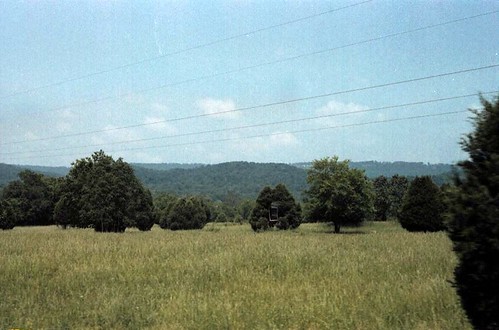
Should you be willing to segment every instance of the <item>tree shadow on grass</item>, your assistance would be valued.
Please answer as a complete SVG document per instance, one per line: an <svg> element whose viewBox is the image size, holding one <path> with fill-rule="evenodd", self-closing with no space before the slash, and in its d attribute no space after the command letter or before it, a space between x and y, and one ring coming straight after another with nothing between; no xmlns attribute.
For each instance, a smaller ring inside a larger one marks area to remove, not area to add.
<svg viewBox="0 0 499 330"><path fill-rule="evenodd" d="M359 235L368 234L370 233L365 231L359 230L345 230L347 231L342 230L338 233L336 233L334 232L334 228L333 228L323 232L325 233L339 235Z"/></svg>
<svg viewBox="0 0 499 330"><path fill-rule="evenodd" d="M334 225L330 224L324 224L323 228L323 232L329 234L350 235L357 235L368 234L370 231L365 229L360 226L341 226L340 232L339 233L335 233L334 229Z"/></svg>

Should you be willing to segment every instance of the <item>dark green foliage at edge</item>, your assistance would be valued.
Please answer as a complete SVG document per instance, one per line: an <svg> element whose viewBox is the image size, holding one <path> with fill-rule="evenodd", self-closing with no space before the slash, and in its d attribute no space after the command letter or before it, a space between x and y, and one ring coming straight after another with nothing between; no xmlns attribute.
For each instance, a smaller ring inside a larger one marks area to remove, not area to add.
<svg viewBox="0 0 499 330"><path fill-rule="evenodd" d="M455 188L451 193L449 205L449 236L453 242L455 251L458 257L458 265L455 270L455 285L462 304L471 322L476 329L499 329L499 95L491 102L482 98L483 111L473 111L475 130L464 138L462 142L463 149L469 153L469 159L458 164L464 173L463 178L455 177Z"/></svg>

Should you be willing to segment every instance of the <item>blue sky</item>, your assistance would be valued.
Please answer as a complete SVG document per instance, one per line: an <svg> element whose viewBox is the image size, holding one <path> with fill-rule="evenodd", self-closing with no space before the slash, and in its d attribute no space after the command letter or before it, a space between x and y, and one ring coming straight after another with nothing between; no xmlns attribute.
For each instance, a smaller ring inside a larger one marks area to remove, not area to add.
<svg viewBox="0 0 499 330"><path fill-rule="evenodd" d="M65 1L0 1L0 162L14 164L65 165L101 149L128 162L216 163L239 160L261 162L302 162L337 154L340 159L448 163L467 157L459 147L459 139L472 128L465 109L479 106L478 92L499 91L499 3L494 1L301 1L177 1ZM477 69L468 72L393 84L468 69ZM473 95L439 102L434 100L465 95ZM398 107L391 106L430 101L424 104ZM461 112L438 116L433 115L457 111ZM427 116L410 120L406 117Z"/></svg>

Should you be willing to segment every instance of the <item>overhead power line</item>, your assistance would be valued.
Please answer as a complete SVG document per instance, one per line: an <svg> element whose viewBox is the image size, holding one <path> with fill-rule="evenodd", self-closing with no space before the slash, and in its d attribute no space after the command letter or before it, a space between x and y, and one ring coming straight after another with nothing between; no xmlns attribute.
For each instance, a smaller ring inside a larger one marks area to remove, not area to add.
<svg viewBox="0 0 499 330"><path fill-rule="evenodd" d="M315 120L363 113L367 113L391 109L427 104L472 97L476 97L476 93L471 94L461 95L413 102L401 104L384 106L379 107L331 114L307 117L271 122L217 129L168 135L156 137L117 141L109 143L91 144L59 148L41 149L25 151L7 152L6 153L0 152L0 155L9 156L14 155L40 153L86 148L95 147L99 147L122 144L142 142L174 138L200 135L225 132L238 130L271 126ZM483 95L499 93L499 90L495 91L480 93Z"/></svg>
<svg viewBox="0 0 499 330"><path fill-rule="evenodd" d="M299 134L322 131L343 128L355 127L394 122L398 122L411 120L446 116L456 114L466 113L468 110L462 110L460 111L452 111L434 114L430 114L402 117L382 120L378 120L355 123L306 129L295 130L282 132L267 133L238 137L234 137L188 142L184 142L172 144L161 145L141 147L127 148L112 150L106 152L117 152L141 150L153 149L157 149L205 144L224 142L270 137L291 134ZM60 154L56 155L43 155L22 157L22 159L41 158L50 158L74 156L74 154Z"/></svg>
<svg viewBox="0 0 499 330"><path fill-rule="evenodd" d="M459 111L453 111L440 113L395 118L391 119L379 120L356 123L331 126L316 128L304 129L287 131L283 132L267 133L248 136L224 138L218 139L180 143L163 145L140 147L119 149L117 150L112 150L111 152L133 151L137 150L154 149L194 145L210 143L225 142L238 140L242 140L275 136L290 134L297 134L343 128L362 126L383 123L411 120L426 118L445 116L455 114L466 113L466 110L461 110Z"/></svg>
<svg viewBox="0 0 499 330"><path fill-rule="evenodd" d="M161 55L147 58L137 61L128 63L74 77L62 80L44 85L9 94L0 97L1 100L9 97L25 94L44 89L61 85L68 83L120 70L137 65L155 61L180 54L214 45L236 39L260 33L269 30L304 21L343 10L364 4L374 1L372 0L363 1L325 11L295 19L257 29L234 35L217 39L207 42L181 49Z"/></svg>
<svg viewBox="0 0 499 330"><path fill-rule="evenodd" d="M42 111L37 111L18 115L15 117L19 117L43 113L53 112L100 103L106 101L123 98L132 93L137 94L146 93L176 86L228 75L272 65L300 59L332 52L339 50L370 43L421 31L469 20L494 14L499 12L498 10L451 20L447 21L407 30L388 34L351 43L297 55L260 63L244 67L197 77L185 79L175 82L162 84L162 85L142 89L117 95L111 95L100 97L96 99L65 105Z"/></svg>
<svg viewBox="0 0 499 330"><path fill-rule="evenodd" d="M42 138L32 139L0 143L0 145L11 145L31 142L51 140L70 137L80 136L111 131L121 130L139 127L149 126L162 123L181 121L218 115L245 111L294 103L316 99L350 93L363 91L399 85L432 79L455 75L499 67L499 64L492 64L484 66L437 74L421 77L386 83L351 89L304 97L280 101L245 107L205 114L200 114L175 118L139 124L90 131L61 135L53 136Z"/></svg>

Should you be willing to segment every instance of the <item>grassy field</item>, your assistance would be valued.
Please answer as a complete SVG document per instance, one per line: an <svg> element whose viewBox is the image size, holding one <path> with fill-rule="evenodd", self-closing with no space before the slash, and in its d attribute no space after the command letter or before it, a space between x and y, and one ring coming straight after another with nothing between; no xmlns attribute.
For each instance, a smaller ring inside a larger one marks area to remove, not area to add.
<svg viewBox="0 0 499 330"><path fill-rule="evenodd" d="M75 229L64 230L54 227L18 228L0 233L0 329L17 328L41 329L46 328L214 329L470 329L453 288L449 283L456 260L445 233L408 233L393 223L373 223L360 228L347 230L342 234L332 234L325 225L307 224L292 232L273 231L254 235L248 225L207 225L203 230L173 232L155 228L150 232L127 231L123 234L105 234Z"/></svg>

